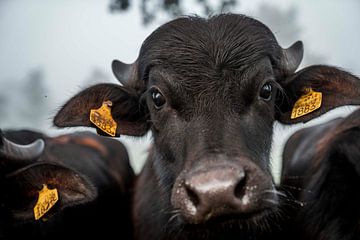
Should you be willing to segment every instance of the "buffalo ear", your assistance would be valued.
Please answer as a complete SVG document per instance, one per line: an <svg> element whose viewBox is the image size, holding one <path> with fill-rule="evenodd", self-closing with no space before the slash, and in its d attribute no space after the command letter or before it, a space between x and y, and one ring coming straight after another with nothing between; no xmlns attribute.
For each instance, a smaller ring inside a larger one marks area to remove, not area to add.
<svg viewBox="0 0 360 240"><path fill-rule="evenodd" d="M360 79L357 77L347 72L334 67L319 65L315 65L306 68L290 76L280 83L282 86L284 94L279 94L276 105L277 105L276 119L281 122L286 124L290 124L302 122L306 122L323 114L339 106L346 105L355 105L360 104ZM291 118L292 109L297 100L302 96L306 94L307 89L311 89L316 92L322 92L322 97L321 106L316 110L305 115L292 119Z"/></svg>
<svg viewBox="0 0 360 240"><path fill-rule="evenodd" d="M97 195L96 189L92 185L88 179L77 172L61 165L50 163L43 163L39 162L20 169L6 176L1 187L2 191L3 203L7 209L11 210L13 217L18 220L24 221L34 219L34 208L38 200L39 194L45 184L50 189L56 189L58 193L58 200L45 216L55 214L66 208L86 203L94 200Z"/></svg>
<svg viewBox="0 0 360 240"><path fill-rule="evenodd" d="M129 87L124 87L113 84L99 84L90 87L82 91L70 99L60 110L56 115L54 119L54 125L58 127L69 127L80 126L95 127L90 120L90 111L93 109L97 109L101 107L103 103L110 100L112 102L111 113L112 117L117 124L116 135L125 134L125 135L140 136L144 135L149 130L149 125L147 121L148 114L147 113L147 109L141 102L140 94L136 91Z"/></svg>

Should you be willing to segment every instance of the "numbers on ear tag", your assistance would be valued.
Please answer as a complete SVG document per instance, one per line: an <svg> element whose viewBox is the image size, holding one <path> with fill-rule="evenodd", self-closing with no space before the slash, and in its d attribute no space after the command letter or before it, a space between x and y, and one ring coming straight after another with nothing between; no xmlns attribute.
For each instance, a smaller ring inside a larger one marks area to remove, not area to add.
<svg viewBox="0 0 360 240"><path fill-rule="evenodd" d="M291 119L299 118L300 117L310 113L320 108L322 103L322 94L323 93L314 91L310 88L306 89L306 94L302 95L296 102L293 107L291 115Z"/></svg>
<svg viewBox="0 0 360 240"><path fill-rule="evenodd" d="M112 102L108 100L108 101L103 102L101 107L97 109L91 109L90 114L90 121L98 128L107 134L114 137L116 136L117 124L113 118L111 112Z"/></svg>
<svg viewBox="0 0 360 240"><path fill-rule="evenodd" d="M56 188L54 189L48 189L46 184L44 184L42 189L39 193L39 195L38 200L34 208L34 214L35 220L38 220L43 216L55 205L59 198L58 196L58 192Z"/></svg>

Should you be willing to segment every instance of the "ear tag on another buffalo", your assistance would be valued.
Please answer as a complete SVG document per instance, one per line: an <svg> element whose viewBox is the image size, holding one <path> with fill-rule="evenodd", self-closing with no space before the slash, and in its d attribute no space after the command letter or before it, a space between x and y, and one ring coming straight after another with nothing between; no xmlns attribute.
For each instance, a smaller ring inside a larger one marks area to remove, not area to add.
<svg viewBox="0 0 360 240"><path fill-rule="evenodd" d="M291 119L299 118L300 117L310 113L320 108L322 103L322 94L323 93L314 91L310 88L306 88L306 94L305 94L298 99L294 105L291 115Z"/></svg>
<svg viewBox="0 0 360 240"><path fill-rule="evenodd" d="M114 120L112 116L111 111L112 102L110 101L107 101L103 102L101 107L97 109L91 109L90 114L90 121L97 127L105 133L111 136L115 137L116 135L117 124Z"/></svg>
<svg viewBox="0 0 360 240"><path fill-rule="evenodd" d="M34 208L34 214L35 220L38 220L43 216L55 205L59 198L58 197L58 192L56 188L54 189L48 189L46 185L44 183L43 188L39 193L39 197L37 202Z"/></svg>

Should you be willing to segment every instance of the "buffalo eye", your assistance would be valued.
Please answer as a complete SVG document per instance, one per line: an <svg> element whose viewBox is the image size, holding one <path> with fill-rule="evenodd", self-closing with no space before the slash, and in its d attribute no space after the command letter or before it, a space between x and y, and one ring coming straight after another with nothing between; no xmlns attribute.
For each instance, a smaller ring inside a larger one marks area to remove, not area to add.
<svg viewBox="0 0 360 240"><path fill-rule="evenodd" d="M154 87L151 91L151 97L156 108L159 109L166 103L166 99L165 98L159 90L155 88Z"/></svg>
<svg viewBox="0 0 360 240"><path fill-rule="evenodd" d="M272 90L273 88L271 84L269 83L265 83L262 87L260 91L260 94L259 95L262 100L266 101L270 101L272 96Z"/></svg>

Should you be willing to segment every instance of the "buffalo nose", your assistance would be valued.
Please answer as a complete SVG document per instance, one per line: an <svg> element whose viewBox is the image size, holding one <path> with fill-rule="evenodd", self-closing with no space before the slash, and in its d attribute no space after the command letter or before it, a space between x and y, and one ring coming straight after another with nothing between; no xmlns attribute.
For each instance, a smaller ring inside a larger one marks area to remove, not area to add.
<svg viewBox="0 0 360 240"><path fill-rule="evenodd" d="M244 170L240 168L218 168L194 174L186 179L183 187L185 191L184 192L185 202L186 202L185 206L194 222L198 222L205 221L212 217L220 215L229 214L241 211L241 210L245 211L245 190L244 190L246 183L246 174Z"/></svg>

